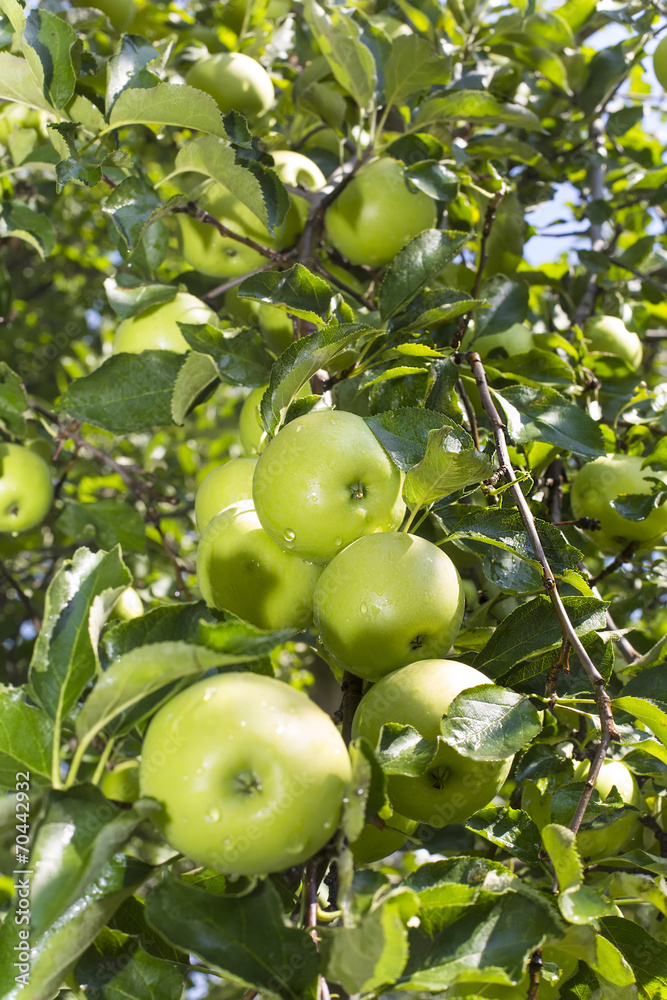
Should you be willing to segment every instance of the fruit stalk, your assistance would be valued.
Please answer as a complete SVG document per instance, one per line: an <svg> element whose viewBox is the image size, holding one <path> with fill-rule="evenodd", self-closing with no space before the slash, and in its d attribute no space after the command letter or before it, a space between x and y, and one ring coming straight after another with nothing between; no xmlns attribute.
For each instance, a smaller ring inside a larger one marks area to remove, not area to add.
<svg viewBox="0 0 667 1000"><path fill-rule="evenodd" d="M458 357L466 361L473 373L484 409L490 420L500 462L504 469L510 488L535 554L544 570L543 580L545 589L552 602L560 623L563 635L577 654L595 692L601 723L601 739L582 794L570 825L572 832L577 832L584 816L609 745L613 739L618 739L619 735L614 722L609 695L606 690L603 678L590 658L574 629L561 599L552 571L543 549L532 514L513 470L505 436L505 426L495 406L488 387L484 368L479 355L474 351Z"/></svg>

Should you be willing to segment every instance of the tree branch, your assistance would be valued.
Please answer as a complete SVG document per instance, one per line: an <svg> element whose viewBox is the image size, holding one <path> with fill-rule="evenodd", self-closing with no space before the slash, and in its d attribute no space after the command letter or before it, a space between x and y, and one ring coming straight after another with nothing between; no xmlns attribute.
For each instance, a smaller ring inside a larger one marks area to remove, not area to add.
<svg viewBox="0 0 667 1000"><path fill-rule="evenodd" d="M605 688L604 679L595 666L574 629L564 606L540 539L532 513L514 473L505 436L505 427L491 396L486 378L484 367L479 356L475 351L464 355L464 360L470 365L480 394L480 398L491 424L500 464L505 468L505 475L510 484L510 490L519 511L534 552L542 567L544 586L559 620L563 636L576 653L594 690L601 722L601 739L582 794L570 826L571 831L577 833L589 802L610 742L619 736L613 717L610 698Z"/></svg>
<svg viewBox="0 0 667 1000"><path fill-rule="evenodd" d="M504 193L504 188L501 188L489 202L487 206L480 241L480 247L476 275L472 291L472 298L477 298L481 285L483 272L487 259L487 244L495 218L495 214ZM472 309L463 315L458 325L451 345L454 350L458 349L465 334L473 314Z"/></svg>
<svg viewBox="0 0 667 1000"><path fill-rule="evenodd" d="M2 561L0 561L0 571L13 589L15 589L28 614L30 620L37 632L41 631L41 622L30 599L21 586L18 581L11 573Z"/></svg>

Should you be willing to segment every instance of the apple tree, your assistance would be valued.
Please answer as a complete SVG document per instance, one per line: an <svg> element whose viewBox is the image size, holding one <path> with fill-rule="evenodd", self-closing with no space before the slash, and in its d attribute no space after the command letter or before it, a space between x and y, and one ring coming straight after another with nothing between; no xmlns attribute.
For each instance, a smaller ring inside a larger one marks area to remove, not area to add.
<svg viewBox="0 0 667 1000"><path fill-rule="evenodd" d="M667 996L667 560L667 354L667 168L663 162L666 7L658 0L410 0L44 1L0 0L0 889L0 997L4 1000L205 1000L375 998L388 994L516 1000L649 1000Z"/></svg>

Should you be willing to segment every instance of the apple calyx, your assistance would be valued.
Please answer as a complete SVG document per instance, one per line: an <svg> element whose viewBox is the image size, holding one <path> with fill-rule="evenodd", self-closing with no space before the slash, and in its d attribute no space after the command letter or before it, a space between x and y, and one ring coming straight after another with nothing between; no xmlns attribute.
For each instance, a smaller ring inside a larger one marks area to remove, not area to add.
<svg viewBox="0 0 667 1000"><path fill-rule="evenodd" d="M366 495L366 489L365 485L361 482L357 482L349 485L349 489L353 499L363 499Z"/></svg>
<svg viewBox="0 0 667 1000"><path fill-rule="evenodd" d="M428 772L430 778L432 779L433 787L439 790L443 789L450 774L450 767L440 765L435 767Z"/></svg>
<svg viewBox="0 0 667 1000"><path fill-rule="evenodd" d="M262 787L261 780L257 774L251 771L247 771L239 773L234 780L235 791L243 795L252 796L262 791Z"/></svg>

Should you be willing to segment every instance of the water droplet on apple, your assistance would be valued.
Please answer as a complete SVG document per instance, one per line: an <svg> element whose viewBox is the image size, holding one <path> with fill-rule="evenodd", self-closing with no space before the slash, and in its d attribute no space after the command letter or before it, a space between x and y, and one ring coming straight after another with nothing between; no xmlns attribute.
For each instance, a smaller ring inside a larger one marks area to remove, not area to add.
<svg viewBox="0 0 667 1000"><path fill-rule="evenodd" d="M295 537L295 532L291 529L286 529L283 536L285 544L290 548L294 546Z"/></svg>
<svg viewBox="0 0 667 1000"><path fill-rule="evenodd" d="M220 819L220 811L216 808L212 808L205 816L205 821L211 823L217 823Z"/></svg>
<svg viewBox="0 0 667 1000"><path fill-rule="evenodd" d="M334 542L337 547L342 545L342 537L338 536L335 538L335 542Z"/></svg>
<svg viewBox="0 0 667 1000"><path fill-rule="evenodd" d="M365 602L360 605L360 612L365 615L368 614L368 607L366 603Z"/></svg>

